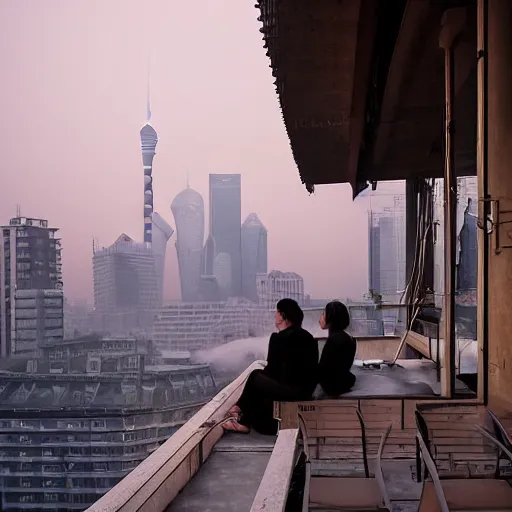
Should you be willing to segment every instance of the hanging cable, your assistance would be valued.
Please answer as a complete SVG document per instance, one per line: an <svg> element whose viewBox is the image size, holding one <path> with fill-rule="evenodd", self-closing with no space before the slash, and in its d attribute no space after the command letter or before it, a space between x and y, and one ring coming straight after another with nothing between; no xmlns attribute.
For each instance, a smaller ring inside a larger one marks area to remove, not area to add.
<svg viewBox="0 0 512 512"><path fill-rule="evenodd" d="M393 359L389 364L394 365L398 359L405 343L407 337L420 311L421 306L424 301L423 281L425 264L425 255L428 239L428 235L433 223L431 203L432 197L432 184L430 180L426 180L419 195L418 206L418 213L416 245L415 256L410 278L401 299L405 298L405 304L412 305L412 314L407 324L406 329L401 338L399 346Z"/></svg>

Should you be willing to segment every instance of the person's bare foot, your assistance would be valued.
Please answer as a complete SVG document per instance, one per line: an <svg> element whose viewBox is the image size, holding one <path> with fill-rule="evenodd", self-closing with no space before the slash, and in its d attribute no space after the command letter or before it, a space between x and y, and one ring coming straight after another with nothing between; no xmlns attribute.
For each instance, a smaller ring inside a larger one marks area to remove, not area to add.
<svg viewBox="0 0 512 512"><path fill-rule="evenodd" d="M225 431L239 433L246 434L250 432L250 428L246 426L239 423L235 420L230 420L223 424L222 426Z"/></svg>
<svg viewBox="0 0 512 512"><path fill-rule="evenodd" d="M239 418L241 413L241 408L236 405L235 405L231 407L226 414L226 417L232 417Z"/></svg>

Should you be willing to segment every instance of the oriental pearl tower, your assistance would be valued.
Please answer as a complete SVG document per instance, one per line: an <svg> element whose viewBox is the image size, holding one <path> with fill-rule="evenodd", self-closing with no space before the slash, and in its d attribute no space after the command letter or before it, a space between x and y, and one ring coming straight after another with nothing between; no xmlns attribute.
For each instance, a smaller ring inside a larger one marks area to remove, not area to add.
<svg viewBox="0 0 512 512"><path fill-rule="evenodd" d="M151 245L152 241L152 225L153 203L153 195L152 172L153 159L156 153L155 149L158 142L158 137L156 132L150 123L151 115L149 89L148 85L147 110L147 119L145 124L140 131L144 176L144 243Z"/></svg>
<svg viewBox="0 0 512 512"><path fill-rule="evenodd" d="M165 258L167 242L174 232L173 228L154 210L152 170L156 146L158 142L158 137L156 132L150 123L151 116L149 82L149 70L148 73L147 110L146 121L140 132L144 178L144 244L152 250L158 286L158 300L161 305L163 298L163 289L165 266Z"/></svg>

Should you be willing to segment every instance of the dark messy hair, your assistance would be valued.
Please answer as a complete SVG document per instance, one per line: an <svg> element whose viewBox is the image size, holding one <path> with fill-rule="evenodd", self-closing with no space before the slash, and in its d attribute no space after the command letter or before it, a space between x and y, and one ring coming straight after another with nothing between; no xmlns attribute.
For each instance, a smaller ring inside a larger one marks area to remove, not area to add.
<svg viewBox="0 0 512 512"><path fill-rule="evenodd" d="M289 298L286 298L279 300L276 306L277 311L280 313L284 320L288 321L294 326L300 327L302 324L304 318L304 314L298 303L294 300Z"/></svg>
<svg viewBox="0 0 512 512"><path fill-rule="evenodd" d="M325 320L329 330L332 331L338 331L347 329L350 324L350 318L349 313L347 308L344 304L339 301L331 301L326 305L325 310Z"/></svg>

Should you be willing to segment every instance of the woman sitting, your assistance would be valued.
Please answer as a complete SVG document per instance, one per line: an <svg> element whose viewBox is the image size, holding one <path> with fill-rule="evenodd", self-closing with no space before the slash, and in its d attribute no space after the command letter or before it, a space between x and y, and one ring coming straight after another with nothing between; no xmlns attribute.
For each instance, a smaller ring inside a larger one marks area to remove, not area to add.
<svg viewBox="0 0 512 512"><path fill-rule="evenodd" d="M275 315L275 324L278 331L270 336L266 369L253 371L249 377L238 403L229 410L228 415L237 418L223 424L225 430L243 433L248 433L251 427L261 434L273 435L277 433L278 423L273 417L273 401L297 401L310 399L318 381L318 344L311 334L301 327L304 315L297 302L291 299L282 299L277 304Z"/></svg>
<svg viewBox="0 0 512 512"><path fill-rule="evenodd" d="M356 378L350 371L353 364L356 352L356 340L352 336L345 332L350 323L349 313L347 307L339 301L332 301L326 305L325 309L319 321L320 327L324 330L328 329L328 337L321 356L319 364L319 382L325 394L329 396L337 396L347 392L352 388L355 382Z"/></svg>

